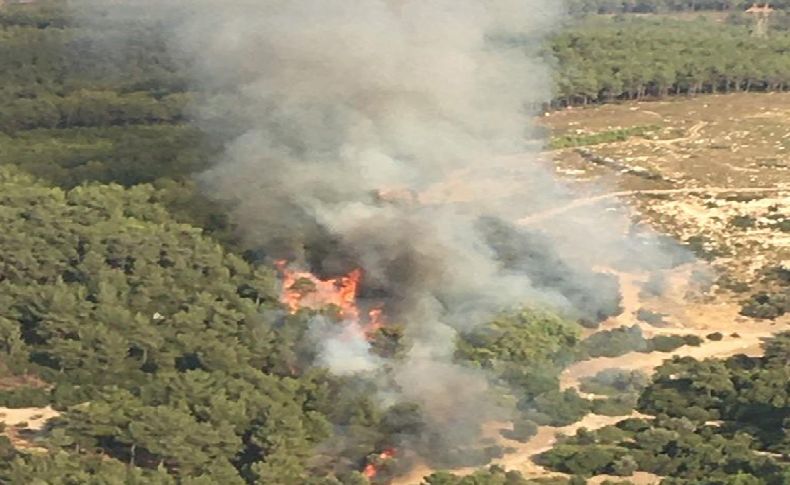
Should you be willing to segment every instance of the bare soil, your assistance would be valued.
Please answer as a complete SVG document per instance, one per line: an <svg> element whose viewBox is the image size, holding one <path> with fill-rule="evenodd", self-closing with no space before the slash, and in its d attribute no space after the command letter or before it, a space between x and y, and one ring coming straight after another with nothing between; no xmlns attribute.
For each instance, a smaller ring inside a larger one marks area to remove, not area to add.
<svg viewBox="0 0 790 485"><path fill-rule="evenodd" d="M0 407L0 423L5 424L5 433L17 449L23 449L29 451L43 451L35 445L33 440L44 430L46 424L49 420L59 416L58 412L48 406L44 408L27 408L13 409Z"/></svg>

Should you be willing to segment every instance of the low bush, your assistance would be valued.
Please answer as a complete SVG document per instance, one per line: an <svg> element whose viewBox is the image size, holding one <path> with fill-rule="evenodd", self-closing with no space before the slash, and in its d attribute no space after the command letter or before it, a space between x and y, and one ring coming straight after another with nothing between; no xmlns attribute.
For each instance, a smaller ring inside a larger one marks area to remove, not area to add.
<svg viewBox="0 0 790 485"><path fill-rule="evenodd" d="M604 399L592 400L592 412L599 415L610 416L625 416L630 414L636 406L637 399L636 395L623 395Z"/></svg>
<svg viewBox="0 0 790 485"><path fill-rule="evenodd" d="M625 393L633 393L638 392L646 386L648 382L647 375L640 371L632 371L620 369L607 369L600 372L594 376L583 379L580 386L580 390L587 393L603 395L611 395Z"/></svg>
<svg viewBox="0 0 790 485"><path fill-rule="evenodd" d="M50 391L42 388L21 387L20 388L0 390L0 405L5 407L14 408L43 407L50 403Z"/></svg>
<svg viewBox="0 0 790 485"><path fill-rule="evenodd" d="M740 313L745 316L760 319L775 319L782 316L790 310L790 290L777 293L770 293L762 292L755 295L743 303Z"/></svg>
<svg viewBox="0 0 790 485"><path fill-rule="evenodd" d="M719 332L715 332L707 335L706 336L707 339L711 341L719 341L723 340L723 334Z"/></svg>
<svg viewBox="0 0 790 485"><path fill-rule="evenodd" d="M565 426L573 423L581 419L591 411L592 404L589 400L582 398L573 388L563 391L553 391L543 394L532 400L523 400L518 406L525 411L525 417L540 425Z"/></svg>

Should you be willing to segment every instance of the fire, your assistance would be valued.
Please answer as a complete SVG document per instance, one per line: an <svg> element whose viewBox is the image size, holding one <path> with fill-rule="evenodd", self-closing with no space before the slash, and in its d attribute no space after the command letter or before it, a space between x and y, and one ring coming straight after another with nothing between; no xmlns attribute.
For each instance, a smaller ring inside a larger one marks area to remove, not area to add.
<svg viewBox="0 0 790 485"><path fill-rule="evenodd" d="M370 463L363 469L363 475L370 480L376 477L379 471L378 466L374 463ZM391 459L395 456L395 450L389 449L385 450L378 455L378 461L385 461Z"/></svg>
<svg viewBox="0 0 790 485"><path fill-rule="evenodd" d="M367 322L361 322L361 312L357 305L357 294L363 274L362 269L356 269L344 276L323 280L308 271L296 271L289 268L287 261L281 260L276 262L276 266L281 273L282 285L280 300L289 310L293 314L303 308L318 309L331 305L338 307L340 315L343 319L354 324L358 331L370 339L384 326L385 320L382 308L377 307L367 312Z"/></svg>
<svg viewBox="0 0 790 485"><path fill-rule="evenodd" d="M376 308L369 311L368 314L369 319L367 324L364 328L365 334L369 337L373 336L377 331L383 327L385 322L384 319L383 309L379 308Z"/></svg>
<svg viewBox="0 0 790 485"><path fill-rule="evenodd" d="M277 261L276 265L282 275L282 285L281 302L287 306L292 314L303 308L318 309L330 305L335 305L340 309L341 315L344 319L355 320L359 318L359 313L356 303L356 296L359 283L362 277L362 271L357 269L344 276L326 280L322 280L310 272L295 271L287 268L287 261Z"/></svg>

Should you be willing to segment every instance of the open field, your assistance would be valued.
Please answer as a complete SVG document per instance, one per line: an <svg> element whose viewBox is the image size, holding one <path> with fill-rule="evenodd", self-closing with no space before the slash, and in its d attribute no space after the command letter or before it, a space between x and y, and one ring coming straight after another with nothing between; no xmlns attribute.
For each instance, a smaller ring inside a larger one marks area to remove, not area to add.
<svg viewBox="0 0 790 485"><path fill-rule="evenodd" d="M772 94L737 94L681 99L670 101L607 105L585 109L571 109L548 114L543 121L557 135L597 133L638 126L655 126L654 131L622 141L560 150L553 153L558 173L577 183L605 184L607 191L628 199L639 215L656 228L683 241L696 240L713 260L714 266L725 271L730 278L754 289L763 285L763 270L780 266L790 261L790 212L790 93Z"/></svg>

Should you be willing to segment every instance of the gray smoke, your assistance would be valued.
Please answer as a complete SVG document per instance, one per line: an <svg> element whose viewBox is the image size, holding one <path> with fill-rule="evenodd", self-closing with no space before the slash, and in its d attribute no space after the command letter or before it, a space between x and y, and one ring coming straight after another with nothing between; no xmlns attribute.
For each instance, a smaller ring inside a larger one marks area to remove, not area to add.
<svg viewBox="0 0 790 485"><path fill-rule="evenodd" d="M479 424L490 387L482 375L452 363L456 335L504 310L534 304L546 305L579 317L597 318L599 280L578 276L570 269L579 264L612 266L637 247L646 262L661 259L657 251L645 251L623 236L623 217L587 210L544 225L539 246L517 237L505 248L497 246L485 221L513 221L572 200L574 194L553 176L551 168L537 156L543 148L533 121L538 106L551 98L551 74L538 50L559 19L562 2L525 0L229 0L146 3L149 14L172 28L173 49L192 63L191 77L201 95L194 112L205 128L228 139L224 157L199 178L213 197L234 204L233 215L247 241L264 249L272 258L287 258L297 265L337 274L357 266L365 270L365 285L386 291L390 319L405 323L410 350L403 359L386 363L369 353L366 341L315 321L312 332L320 342L319 361L338 373L376 373L386 366L395 385L382 392L420 403L437 425L456 430L460 423ZM504 265L503 250L529 245L533 253ZM381 190L411 190L415 200L374 196Z"/></svg>

